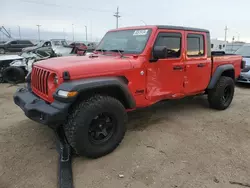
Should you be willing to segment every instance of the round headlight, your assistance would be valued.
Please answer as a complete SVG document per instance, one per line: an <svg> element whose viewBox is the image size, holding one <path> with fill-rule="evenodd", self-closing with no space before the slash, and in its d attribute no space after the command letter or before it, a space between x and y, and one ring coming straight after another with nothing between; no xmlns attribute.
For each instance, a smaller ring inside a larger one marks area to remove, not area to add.
<svg viewBox="0 0 250 188"><path fill-rule="evenodd" d="M54 84L58 84L58 79L57 75L55 75L54 80Z"/></svg>

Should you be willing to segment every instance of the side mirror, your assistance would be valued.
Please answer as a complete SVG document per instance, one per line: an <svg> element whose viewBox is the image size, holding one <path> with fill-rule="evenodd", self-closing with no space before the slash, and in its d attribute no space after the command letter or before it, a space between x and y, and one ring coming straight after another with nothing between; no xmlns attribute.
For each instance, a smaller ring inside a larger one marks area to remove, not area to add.
<svg viewBox="0 0 250 188"><path fill-rule="evenodd" d="M153 59L150 60L150 62L155 62L159 59L163 59L167 57L167 47L165 46L155 46L153 50Z"/></svg>

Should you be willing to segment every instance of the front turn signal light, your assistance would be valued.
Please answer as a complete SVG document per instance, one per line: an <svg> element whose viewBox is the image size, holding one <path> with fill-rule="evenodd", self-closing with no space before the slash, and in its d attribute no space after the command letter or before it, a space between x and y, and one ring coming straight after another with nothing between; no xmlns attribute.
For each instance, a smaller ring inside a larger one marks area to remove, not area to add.
<svg viewBox="0 0 250 188"><path fill-rule="evenodd" d="M76 96L78 93L77 91L68 91L60 90L56 93L60 96L66 98L68 98Z"/></svg>

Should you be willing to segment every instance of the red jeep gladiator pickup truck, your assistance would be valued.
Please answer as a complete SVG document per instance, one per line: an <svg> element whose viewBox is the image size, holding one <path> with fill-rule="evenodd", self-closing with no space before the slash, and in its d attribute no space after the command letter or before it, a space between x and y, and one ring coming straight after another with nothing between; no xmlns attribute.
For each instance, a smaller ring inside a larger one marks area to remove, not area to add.
<svg viewBox="0 0 250 188"><path fill-rule="evenodd" d="M210 47L210 34L208 30L192 28L160 25L156 26L130 27L108 31L96 49L93 55L87 56L75 56L54 58L38 62L33 67L31 74L27 77L28 87L18 89L14 96L14 101L24 112L26 116L33 120L49 126L55 129L62 127L68 142L76 153L92 158L101 157L113 151L123 139L126 129L127 112L139 108L146 107L166 99L176 99L199 94L207 94L210 107L220 110L224 110L230 105L234 95L235 82L244 66L244 62L241 56L216 53L212 53Z"/></svg>

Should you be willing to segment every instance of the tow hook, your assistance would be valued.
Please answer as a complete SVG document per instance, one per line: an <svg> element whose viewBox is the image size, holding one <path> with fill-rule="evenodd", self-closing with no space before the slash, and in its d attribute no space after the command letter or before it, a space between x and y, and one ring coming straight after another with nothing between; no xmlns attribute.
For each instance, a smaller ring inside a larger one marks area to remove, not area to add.
<svg viewBox="0 0 250 188"><path fill-rule="evenodd" d="M56 135L57 141L57 151L59 155L58 174L58 182L59 188L73 188L73 184L72 167L72 153L71 148L66 139L63 131L61 125L58 129L54 130Z"/></svg>

